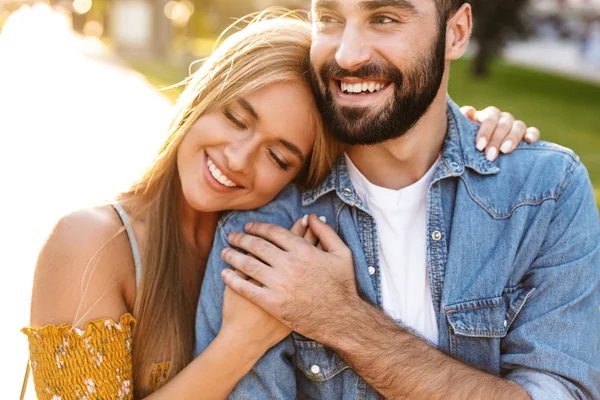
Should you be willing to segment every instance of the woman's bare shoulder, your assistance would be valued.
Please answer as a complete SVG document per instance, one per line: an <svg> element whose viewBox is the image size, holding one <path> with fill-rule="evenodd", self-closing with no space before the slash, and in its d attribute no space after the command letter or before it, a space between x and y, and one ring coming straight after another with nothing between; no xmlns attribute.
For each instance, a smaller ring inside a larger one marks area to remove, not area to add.
<svg viewBox="0 0 600 400"><path fill-rule="evenodd" d="M100 318L109 317L116 321L128 310L124 295L127 282L135 278L129 245L119 218L110 205L80 210L62 217L53 228L42 248L37 260L32 296L31 325L37 327L49 324L59 325L63 323L74 324L80 328L88 321Z"/></svg>

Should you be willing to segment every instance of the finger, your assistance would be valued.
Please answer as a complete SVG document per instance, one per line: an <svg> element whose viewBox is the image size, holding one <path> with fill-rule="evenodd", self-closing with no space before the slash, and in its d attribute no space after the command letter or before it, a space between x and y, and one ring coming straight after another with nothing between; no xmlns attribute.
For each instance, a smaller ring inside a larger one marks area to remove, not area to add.
<svg viewBox="0 0 600 400"><path fill-rule="evenodd" d="M251 302L256 304L261 308L266 302L266 297L268 294L267 289L241 278L230 269L225 269L221 272L221 276L226 285L235 292Z"/></svg>
<svg viewBox="0 0 600 400"><path fill-rule="evenodd" d="M317 249L324 251L323 246L320 242L319 242L316 247L317 247Z"/></svg>
<svg viewBox="0 0 600 400"><path fill-rule="evenodd" d="M307 231L308 227L308 215L305 215L304 217L297 220L289 231L299 237L304 237Z"/></svg>
<svg viewBox="0 0 600 400"><path fill-rule="evenodd" d="M476 112L476 119L480 124L480 128L476 136L476 148L480 151L484 151L487 146L488 145L493 132L499 121L501 114L500 110L494 107L489 107L484 110Z"/></svg>
<svg viewBox="0 0 600 400"><path fill-rule="evenodd" d="M239 271L263 285L267 285L272 282L272 277L273 269L255 258L241 253L231 248L225 248L221 253L221 258L237 271ZM243 278L238 275L241 279Z"/></svg>
<svg viewBox="0 0 600 400"><path fill-rule="evenodd" d="M315 245L318 243L318 239L310 227L308 227L306 232L304 236L305 241L306 241L312 245L314 246Z"/></svg>
<svg viewBox="0 0 600 400"><path fill-rule="evenodd" d="M249 234L266 240L283 250L289 251L290 250L305 243L303 239L295 235L286 229L277 225L258 222L247 223L244 230Z"/></svg>
<svg viewBox="0 0 600 400"><path fill-rule="evenodd" d="M324 251L333 253L337 251L346 249L347 248L345 244L333 229L326 222L325 217L318 218L314 213L309 216L309 226L310 228L318 239Z"/></svg>
<svg viewBox="0 0 600 400"><path fill-rule="evenodd" d="M247 279L249 282L261 287L263 286L265 285L263 285L259 282L253 279Z"/></svg>
<svg viewBox="0 0 600 400"><path fill-rule="evenodd" d="M247 252L249 256L254 256L267 263L272 265L284 251L279 248L268 241L256 236L239 232L233 232L228 237L229 244ZM287 234L292 236L298 240L303 240L297 237L290 232L285 230Z"/></svg>
<svg viewBox="0 0 600 400"><path fill-rule="evenodd" d="M472 106L464 106L460 108L461 113L471 120L474 121L476 121L476 112L477 110Z"/></svg>
<svg viewBox="0 0 600 400"><path fill-rule="evenodd" d="M514 122L514 118L511 114L507 113L502 113L497 125L491 137L485 152L486 158L490 161L495 161L499 154L499 150L501 145L504 140L509 134L512 128Z"/></svg>
<svg viewBox="0 0 600 400"><path fill-rule="evenodd" d="M500 151L505 154L511 153L518 145L523 139L526 133L527 127L523 121L515 121L509 134L502 143L500 147Z"/></svg>
<svg viewBox="0 0 600 400"><path fill-rule="evenodd" d="M535 127L529 127L528 129L527 127L527 132L525 135L525 141L530 144L539 141L541 135L539 129Z"/></svg>
<svg viewBox="0 0 600 400"><path fill-rule="evenodd" d="M249 277L247 275L240 271L237 270L233 271L239 275L237 276L239 276L243 279L249 280L248 279Z"/></svg>

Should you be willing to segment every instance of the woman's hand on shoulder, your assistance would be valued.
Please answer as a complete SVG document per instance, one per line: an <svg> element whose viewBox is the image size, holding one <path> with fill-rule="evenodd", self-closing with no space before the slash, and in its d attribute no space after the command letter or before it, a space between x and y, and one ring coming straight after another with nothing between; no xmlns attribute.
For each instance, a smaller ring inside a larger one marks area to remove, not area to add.
<svg viewBox="0 0 600 400"><path fill-rule="evenodd" d="M223 321L219 336L225 337L227 341L243 342L248 350L256 350L260 356L269 349L287 337L292 332L288 327L259 307L238 294L226 286L224 295L223 312ZM236 272L246 278L242 273Z"/></svg>
<svg viewBox="0 0 600 400"><path fill-rule="evenodd" d="M80 328L84 328L85 322L107 317L117 321L127 310L124 298L124 284L131 269L127 264L127 239L116 237L121 227L117 217L109 206L78 211L61 218L53 229L42 248L37 261L32 295L31 316L31 326L38 327L49 325L72 324Z"/></svg>
<svg viewBox="0 0 600 400"><path fill-rule="evenodd" d="M461 112L470 119L481 124L479 131L475 139L475 145L478 150L485 152L486 158L490 161L496 160L500 153L507 154L511 153L519 144L522 140L528 143L536 143L540 138L540 131L534 127L529 127L522 121L515 119L513 115L507 112L503 112L496 107L488 107L480 112L471 106L461 107Z"/></svg>

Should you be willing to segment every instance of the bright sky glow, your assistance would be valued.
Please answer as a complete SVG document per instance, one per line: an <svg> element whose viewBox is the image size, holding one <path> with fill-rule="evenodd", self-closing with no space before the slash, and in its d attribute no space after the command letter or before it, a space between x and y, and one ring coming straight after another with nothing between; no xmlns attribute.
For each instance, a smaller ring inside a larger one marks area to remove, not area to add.
<svg viewBox="0 0 600 400"><path fill-rule="evenodd" d="M0 35L0 189L0 300L3 322L0 337L2 352L7 360L0 368L0 386L3 398L18 398L27 360L27 341L18 330L29 323L29 305L34 266L38 251L54 222L63 214L108 198L129 185L151 158L165 133L171 111L171 104L138 74L108 58L106 49L97 39L77 36L70 29L70 21L63 15L53 12L45 5L23 8L9 17ZM33 386L29 386L27 399L34 399Z"/></svg>

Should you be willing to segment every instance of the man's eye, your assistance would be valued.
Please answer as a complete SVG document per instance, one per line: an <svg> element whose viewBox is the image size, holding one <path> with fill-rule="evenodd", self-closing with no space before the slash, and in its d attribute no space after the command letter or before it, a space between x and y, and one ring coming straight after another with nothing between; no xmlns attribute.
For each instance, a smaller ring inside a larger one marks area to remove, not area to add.
<svg viewBox="0 0 600 400"><path fill-rule="evenodd" d="M378 24L388 24L392 23L397 22L396 20L390 17L383 15L378 15L373 18L373 23Z"/></svg>
<svg viewBox="0 0 600 400"><path fill-rule="evenodd" d="M329 15L319 14L318 16L317 14L316 20L315 22L323 24L325 24L334 23L338 21L333 17Z"/></svg>
<svg viewBox="0 0 600 400"><path fill-rule="evenodd" d="M233 124L238 128L241 130L246 130L248 127L246 125L233 115L233 114L229 109L225 109L223 112L224 116Z"/></svg>

